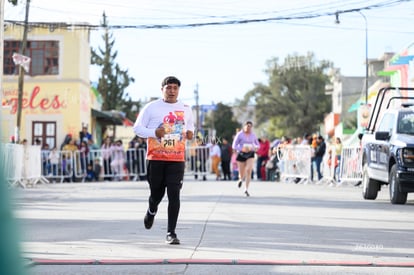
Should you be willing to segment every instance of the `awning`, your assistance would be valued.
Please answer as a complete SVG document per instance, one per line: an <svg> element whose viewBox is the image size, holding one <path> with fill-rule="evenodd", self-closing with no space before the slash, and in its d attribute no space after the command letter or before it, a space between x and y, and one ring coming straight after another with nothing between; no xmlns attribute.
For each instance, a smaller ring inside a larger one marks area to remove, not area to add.
<svg viewBox="0 0 414 275"><path fill-rule="evenodd" d="M411 60L414 59L414 55L406 55L404 56L399 56L394 60L390 62L390 65L408 65Z"/></svg>
<svg viewBox="0 0 414 275"><path fill-rule="evenodd" d="M91 113L92 117L96 118L97 120L98 121L105 124L114 125L123 125L124 123L124 118L122 118L119 114L111 112L112 111L100 111L95 109L91 109Z"/></svg>

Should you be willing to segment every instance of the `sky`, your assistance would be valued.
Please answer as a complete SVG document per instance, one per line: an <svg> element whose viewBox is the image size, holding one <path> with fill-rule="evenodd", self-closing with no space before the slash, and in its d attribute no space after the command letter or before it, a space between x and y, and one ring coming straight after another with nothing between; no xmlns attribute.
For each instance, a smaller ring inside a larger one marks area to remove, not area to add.
<svg viewBox="0 0 414 275"><path fill-rule="evenodd" d="M101 24L104 11L109 25L120 27L111 29L118 54L116 61L136 81L125 90L135 100L147 101L150 97L161 97L161 81L166 76L175 74L181 81L180 99L192 105L196 104L195 90L199 90L199 104L208 105L219 103L230 104L241 98L258 83L268 84L268 76L265 72L268 60L278 58L282 64L286 55L314 53L317 60L329 60L346 76L365 76L366 46L369 59L380 58L385 51L398 53L414 42L414 1L404 0L337 0L333 1L313 0L211 0L207 1L197 0L116 0L30 0L29 22L53 22ZM24 20L26 0L19 0L19 6L13 7L6 2L4 15L6 20ZM101 46L103 30L91 30L91 46L96 49ZM91 81L98 81L99 71L94 65L91 69ZM335 23L337 11L339 24Z"/></svg>

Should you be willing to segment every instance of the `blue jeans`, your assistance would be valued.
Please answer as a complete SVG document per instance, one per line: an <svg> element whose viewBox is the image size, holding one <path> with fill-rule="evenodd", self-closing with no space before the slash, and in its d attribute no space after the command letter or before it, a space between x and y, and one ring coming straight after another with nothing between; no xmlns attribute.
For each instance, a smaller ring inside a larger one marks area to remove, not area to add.
<svg viewBox="0 0 414 275"><path fill-rule="evenodd" d="M322 175L320 170L321 166L321 165L323 158L322 156L317 156L313 158L312 163L311 176L311 180L313 180L313 176L314 174L313 169L314 171L313 167L313 163L315 163L316 170L318 175L318 180L320 180L322 179Z"/></svg>

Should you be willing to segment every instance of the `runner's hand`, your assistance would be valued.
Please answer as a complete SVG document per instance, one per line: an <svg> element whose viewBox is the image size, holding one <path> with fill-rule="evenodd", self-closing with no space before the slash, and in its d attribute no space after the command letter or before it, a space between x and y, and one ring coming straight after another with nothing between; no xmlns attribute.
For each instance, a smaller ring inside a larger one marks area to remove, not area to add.
<svg viewBox="0 0 414 275"><path fill-rule="evenodd" d="M158 137L156 138L160 138L164 137L165 133L165 129L164 127L160 127L155 130L155 135Z"/></svg>

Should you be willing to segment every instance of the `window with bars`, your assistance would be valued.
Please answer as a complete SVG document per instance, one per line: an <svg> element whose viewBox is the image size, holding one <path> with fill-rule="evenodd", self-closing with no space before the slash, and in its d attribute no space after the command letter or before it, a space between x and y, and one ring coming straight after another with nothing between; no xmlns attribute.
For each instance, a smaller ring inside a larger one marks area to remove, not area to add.
<svg viewBox="0 0 414 275"><path fill-rule="evenodd" d="M59 41L28 41L26 46L26 50L24 55L30 57L31 59L29 72L27 74L32 76L43 75L59 75ZM4 43L4 66L3 64L4 75L11 75L18 74L18 66L15 65L12 57L14 53L19 53L20 49L21 41L6 40Z"/></svg>

